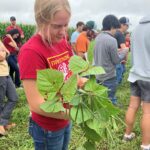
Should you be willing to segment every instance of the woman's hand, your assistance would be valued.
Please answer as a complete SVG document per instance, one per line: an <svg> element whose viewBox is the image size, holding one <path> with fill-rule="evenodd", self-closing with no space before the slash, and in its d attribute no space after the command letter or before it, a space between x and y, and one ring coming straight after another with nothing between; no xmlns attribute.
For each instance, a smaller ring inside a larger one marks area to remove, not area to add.
<svg viewBox="0 0 150 150"><path fill-rule="evenodd" d="M81 77L83 78L78 77L77 82L78 87L81 88L83 87L88 80L87 78Z"/></svg>

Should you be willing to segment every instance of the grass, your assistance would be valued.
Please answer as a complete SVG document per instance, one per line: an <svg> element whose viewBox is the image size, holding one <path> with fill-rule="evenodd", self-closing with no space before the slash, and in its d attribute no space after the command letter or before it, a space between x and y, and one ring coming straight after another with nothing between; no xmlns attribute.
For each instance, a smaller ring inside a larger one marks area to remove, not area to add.
<svg viewBox="0 0 150 150"><path fill-rule="evenodd" d="M19 100L15 109L13 112L12 117L12 122L14 122L18 125L14 129L10 130L8 135L5 137L1 137L0 140L0 150L33 150L33 143L31 138L28 133L28 119L29 111L25 95L23 90L17 90L17 91L19 95ZM119 128L118 132L113 135L113 141L107 140L108 139L103 139L98 143L97 144L97 150L139 150L141 138L140 123L140 116L141 111L139 111L136 121L134 131L136 134L136 138L132 141L128 143L124 143L122 142L122 138L124 131L125 127L122 123L118 123ZM118 87L117 96L120 104L122 104L121 112L120 116L124 121L125 112L128 106L130 94L129 82L127 82L127 79L130 66L128 61L127 67L127 71L125 75L124 79L121 85ZM70 143L69 150L74 150L76 149L83 144L85 140L81 131L78 126L74 125L73 127L72 134L72 138Z"/></svg>

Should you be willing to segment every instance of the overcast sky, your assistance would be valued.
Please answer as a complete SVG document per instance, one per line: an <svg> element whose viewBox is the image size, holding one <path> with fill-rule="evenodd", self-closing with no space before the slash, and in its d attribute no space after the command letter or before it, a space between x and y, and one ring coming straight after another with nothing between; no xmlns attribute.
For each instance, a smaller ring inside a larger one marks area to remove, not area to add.
<svg viewBox="0 0 150 150"><path fill-rule="evenodd" d="M97 22L97 26L100 30L102 20L105 16L109 14L113 14L117 16L119 18L123 16L127 16L130 20L131 24L132 24L131 29L135 27L141 17L147 14L150 14L150 0L69 0L71 6L72 12L72 18L71 16L70 26L75 26L76 22L81 20L85 22L89 20L93 20ZM17 19L17 23L30 24L34 24L34 14L33 12L34 0L0 0L0 22L5 22L9 21L10 16L15 16Z"/></svg>

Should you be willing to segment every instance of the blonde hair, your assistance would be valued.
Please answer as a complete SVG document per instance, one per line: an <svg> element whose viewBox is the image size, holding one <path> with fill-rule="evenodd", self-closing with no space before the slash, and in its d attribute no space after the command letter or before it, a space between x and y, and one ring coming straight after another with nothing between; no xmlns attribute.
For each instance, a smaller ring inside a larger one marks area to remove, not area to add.
<svg viewBox="0 0 150 150"><path fill-rule="evenodd" d="M44 36L45 31L44 31L46 26L49 25L50 22L53 18L56 13L57 12L63 10L67 11L71 16L71 11L70 6L68 0L35 0L34 10L35 14L35 19L37 26L37 32L39 32L39 30L42 34L42 38L45 44L45 34ZM47 38L49 45L51 41L51 37L48 37L48 40Z"/></svg>

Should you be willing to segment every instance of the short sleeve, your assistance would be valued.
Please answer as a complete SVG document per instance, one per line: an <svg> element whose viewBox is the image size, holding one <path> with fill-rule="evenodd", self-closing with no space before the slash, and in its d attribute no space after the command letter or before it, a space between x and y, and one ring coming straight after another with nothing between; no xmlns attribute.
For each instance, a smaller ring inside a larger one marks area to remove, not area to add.
<svg viewBox="0 0 150 150"><path fill-rule="evenodd" d="M120 48L120 45L124 43L125 43L125 38L123 34L118 32L115 37L117 41L118 45L118 48Z"/></svg>
<svg viewBox="0 0 150 150"><path fill-rule="evenodd" d="M3 43L7 45L11 42L11 39L9 37L5 36L3 39Z"/></svg>
<svg viewBox="0 0 150 150"><path fill-rule="evenodd" d="M46 66L47 64L46 65L46 60L44 60L44 58L35 51L28 49L21 49L21 51L20 51L18 59L20 72L20 76L21 80L26 79L36 79L37 77L37 71L40 70L47 68Z"/></svg>
<svg viewBox="0 0 150 150"><path fill-rule="evenodd" d="M114 38L114 40L109 41L109 50L110 58L113 64L115 65L120 63L120 59L118 54L117 51L117 42Z"/></svg>

